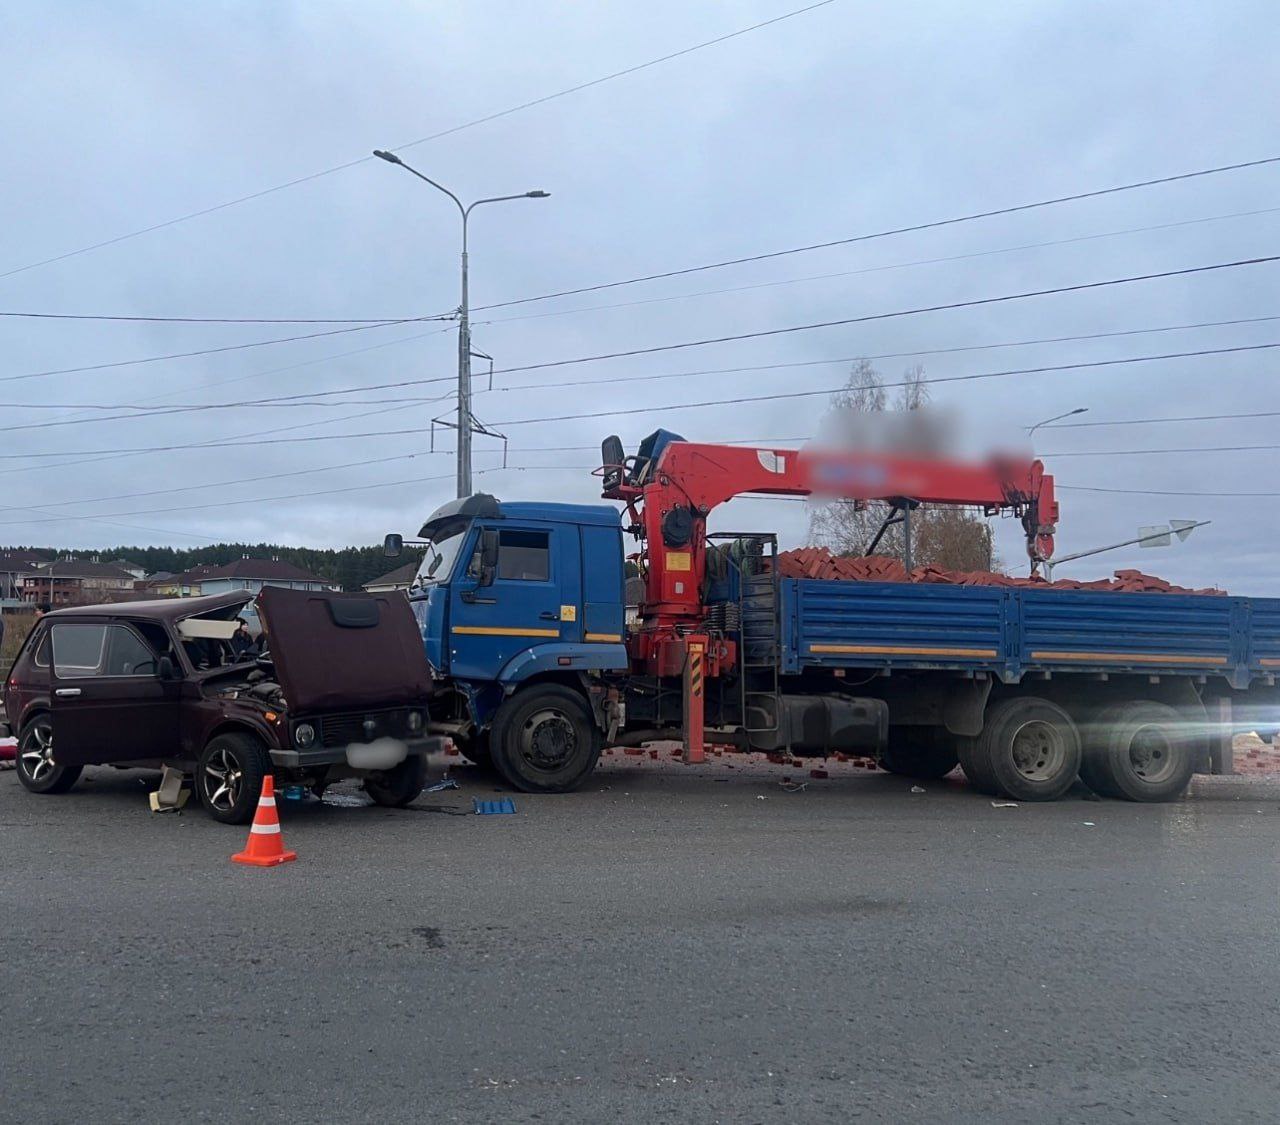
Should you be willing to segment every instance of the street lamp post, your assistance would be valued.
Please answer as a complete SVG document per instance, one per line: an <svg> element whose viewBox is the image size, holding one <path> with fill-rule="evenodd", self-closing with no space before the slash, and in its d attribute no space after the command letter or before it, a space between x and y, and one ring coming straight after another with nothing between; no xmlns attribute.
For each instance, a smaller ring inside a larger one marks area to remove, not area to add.
<svg viewBox="0 0 1280 1125"><path fill-rule="evenodd" d="M457 207L462 220L461 267L461 300L459 312L457 416L457 494L460 498L470 495L472 490L471 467L472 435L474 420L471 408L471 345L469 315L468 263L468 223L471 211L479 205L527 198L532 199L548 198L550 193L538 190L499 197L482 198L466 205L451 191L405 163L395 153L375 149L373 155L390 163L398 165L449 197Z"/></svg>
<svg viewBox="0 0 1280 1125"><path fill-rule="evenodd" d="M1084 413L1088 411L1088 407L1079 407L1074 409L1041 421L1036 423L1027 429L1028 437L1034 434L1035 430L1041 427L1068 417Z"/></svg>

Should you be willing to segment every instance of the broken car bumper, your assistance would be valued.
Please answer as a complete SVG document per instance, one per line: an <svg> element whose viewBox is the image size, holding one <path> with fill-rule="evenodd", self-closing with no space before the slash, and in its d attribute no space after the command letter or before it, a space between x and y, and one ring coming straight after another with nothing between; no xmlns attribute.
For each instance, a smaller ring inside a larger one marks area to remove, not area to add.
<svg viewBox="0 0 1280 1125"><path fill-rule="evenodd" d="M364 753L376 748L376 743L364 744L356 743L351 745L332 747L315 747L304 750L275 748L270 751L271 761L276 768L289 769L306 769L310 767L338 764L349 765L355 768L380 768L372 764L365 764L362 760ZM396 741L405 748L403 757L415 757L445 750L449 740L438 736L427 736L420 738Z"/></svg>

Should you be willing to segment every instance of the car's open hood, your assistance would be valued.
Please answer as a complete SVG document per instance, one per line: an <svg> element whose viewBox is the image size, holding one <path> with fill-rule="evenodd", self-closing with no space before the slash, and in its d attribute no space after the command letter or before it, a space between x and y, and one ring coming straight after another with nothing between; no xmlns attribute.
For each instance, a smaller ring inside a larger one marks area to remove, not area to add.
<svg viewBox="0 0 1280 1125"><path fill-rule="evenodd" d="M265 627L268 651L290 708L297 712L422 704L432 691L431 675L420 634L407 599L399 591L381 595L301 591L266 586L258 596L258 606Z"/></svg>

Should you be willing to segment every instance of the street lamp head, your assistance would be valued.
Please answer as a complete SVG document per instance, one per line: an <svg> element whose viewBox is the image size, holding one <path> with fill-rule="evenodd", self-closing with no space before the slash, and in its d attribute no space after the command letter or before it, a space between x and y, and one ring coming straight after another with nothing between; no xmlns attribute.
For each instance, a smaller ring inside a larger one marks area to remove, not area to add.
<svg viewBox="0 0 1280 1125"><path fill-rule="evenodd" d="M542 190L535 190L524 193L527 198L533 198L537 199L546 198L550 196L549 192Z"/></svg>
<svg viewBox="0 0 1280 1125"><path fill-rule="evenodd" d="M373 155L388 162L399 165L403 163L399 157L392 152L380 150L374 150Z"/></svg>
<svg viewBox="0 0 1280 1125"><path fill-rule="evenodd" d="M1087 412L1089 408L1087 407L1079 407L1070 411L1067 416L1072 416L1081 414Z"/></svg>

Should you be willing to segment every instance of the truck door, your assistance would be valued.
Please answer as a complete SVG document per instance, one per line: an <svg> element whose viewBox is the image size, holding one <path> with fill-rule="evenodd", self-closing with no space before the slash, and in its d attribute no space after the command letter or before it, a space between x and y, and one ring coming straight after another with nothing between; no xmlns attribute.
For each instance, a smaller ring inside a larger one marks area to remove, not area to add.
<svg viewBox="0 0 1280 1125"><path fill-rule="evenodd" d="M172 757L179 753L179 709L177 685L157 679L157 655L138 633L124 623L82 623L58 621L52 625L52 725L57 763L61 765L79 765Z"/></svg>
<svg viewBox="0 0 1280 1125"><path fill-rule="evenodd" d="M463 679L493 679L513 656L533 646L581 640L580 579L578 572L578 528L570 526L522 525L505 521L496 528L483 529L477 539L476 559L452 583L449 636L451 674ZM496 535L496 554L491 566L482 566L479 560L485 535Z"/></svg>

